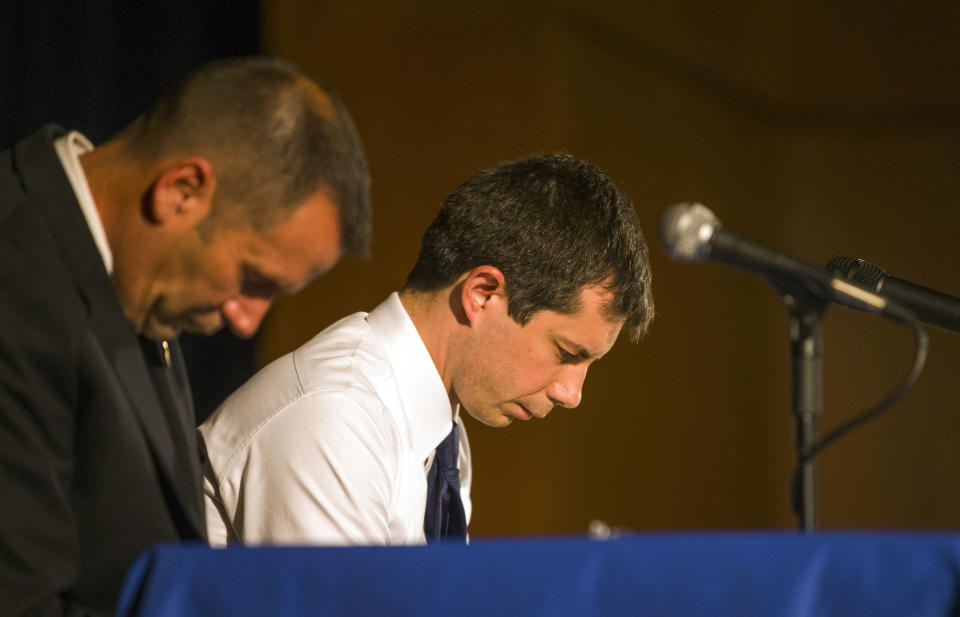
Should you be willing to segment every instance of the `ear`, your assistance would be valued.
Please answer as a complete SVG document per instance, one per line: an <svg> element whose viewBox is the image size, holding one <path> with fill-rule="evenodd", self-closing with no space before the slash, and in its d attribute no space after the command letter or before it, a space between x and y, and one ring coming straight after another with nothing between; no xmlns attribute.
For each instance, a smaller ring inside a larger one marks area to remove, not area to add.
<svg viewBox="0 0 960 617"><path fill-rule="evenodd" d="M216 181L211 164L205 157L188 157L168 163L160 172L142 204L144 217L152 224L166 226L176 229L192 228L209 215L214 192L216 187Z"/></svg>
<svg viewBox="0 0 960 617"><path fill-rule="evenodd" d="M493 308L500 307L505 311L507 301L504 276L500 270L491 266L480 266L471 270L466 276L461 285L460 299L464 315L471 325L474 324Z"/></svg>

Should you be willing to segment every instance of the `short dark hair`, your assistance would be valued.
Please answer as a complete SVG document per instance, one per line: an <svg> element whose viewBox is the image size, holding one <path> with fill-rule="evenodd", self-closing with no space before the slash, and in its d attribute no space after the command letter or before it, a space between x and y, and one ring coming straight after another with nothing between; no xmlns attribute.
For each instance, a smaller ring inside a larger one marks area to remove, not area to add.
<svg viewBox="0 0 960 617"><path fill-rule="evenodd" d="M333 93L326 91L288 62L268 57L244 57L219 60L202 66L124 130L129 150L137 155L154 159L179 155L201 155L211 160L218 181L211 223L242 223L261 229L280 222L318 190L325 190L337 206L341 225L341 239L345 250L365 257L369 252L371 229L370 183L367 163L358 133L342 101Z"/></svg>
<svg viewBox="0 0 960 617"><path fill-rule="evenodd" d="M581 290L587 284L601 284L614 295L606 310L612 316L625 317L625 328L636 341L646 330L654 314L651 286L651 276L646 245L633 205L605 173L590 163L562 154L538 154L503 163L476 173L447 197L438 216L425 232L420 255L405 284L412 291L435 291L453 284L462 274L480 265L494 266L504 274L509 314L522 325L538 311L546 309L568 314L578 311Z"/></svg>

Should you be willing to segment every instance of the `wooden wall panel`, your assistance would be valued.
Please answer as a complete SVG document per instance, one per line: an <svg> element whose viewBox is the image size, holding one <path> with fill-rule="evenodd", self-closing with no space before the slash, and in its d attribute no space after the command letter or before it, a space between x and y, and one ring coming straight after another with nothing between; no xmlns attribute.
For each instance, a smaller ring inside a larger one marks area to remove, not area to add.
<svg viewBox="0 0 960 617"><path fill-rule="evenodd" d="M635 346L622 340L608 357L591 369L580 409L555 411L547 420L496 430L468 423L476 460L474 535L582 532L594 517L630 529L790 527L794 522L787 501L793 442L785 312L771 287L762 280L712 265L675 264L662 255L655 240L660 213L674 202L696 199L708 204L730 226L820 265L839 253L872 259L899 275L960 295L956 251L960 119L950 89L927 87L900 63L889 75L871 64L869 75L887 75L878 88L842 77L872 57L889 57L891 16L861 16L852 45L836 41L847 15L833 10L828 28L817 23L824 15L798 8L710 17L688 2L654 13L632 3L491 3L463 8L432 0L399 6L376 2L283 0L264 4L266 50L296 62L342 93L363 135L374 179L374 258L367 262L349 260L296 297L279 302L263 329L260 352L264 362L295 347L344 314L371 308L401 284L417 253L421 235L447 193L476 169L529 152L564 150L608 169L632 197L651 245L658 316L647 339ZM895 411L824 453L821 472L822 524L829 527L956 527L960 522L960 500L953 489L960 456L952 445L960 429L959 337L933 332L929 366L916 390ZM827 358L825 427L835 425L891 388L909 362L910 336L867 316L834 307L825 324ZM904 75L932 101L902 95L894 86ZM926 55L950 45L945 42L916 49L917 71L929 70ZM830 76L826 48L837 56L838 75ZM948 65L940 56L931 71ZM851 90L834 97L845 82Z"/></svg>

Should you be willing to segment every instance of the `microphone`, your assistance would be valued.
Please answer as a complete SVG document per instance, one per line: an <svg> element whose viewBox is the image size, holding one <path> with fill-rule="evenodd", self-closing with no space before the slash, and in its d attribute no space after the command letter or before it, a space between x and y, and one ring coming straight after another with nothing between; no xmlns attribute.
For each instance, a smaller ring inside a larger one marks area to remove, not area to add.
<svg viewBox="0 0 960 617"><path fill-rule="evenodd" d="M674 260L684 262L712 261L762 275L779 287L785 284L798 285L820 298L860 310L880 313L898 321L913 322L913 315L888 299L857 286L841 278L833 277L817 267L775 250L724 227L711 210L698 203L681 203L670 207L662 216L660 228L660 241L665 253Z"/></svg>
<svg viewBox="0 0 960 617"><path fill-rule="evenodd" d="M825 271L838 275L845 280L867 291L881 295L911 310L919 321L955 333L960 333L960 299L889 275L881 268L865 260L843 257L837 257L830 260L825 267Z"/></svg>

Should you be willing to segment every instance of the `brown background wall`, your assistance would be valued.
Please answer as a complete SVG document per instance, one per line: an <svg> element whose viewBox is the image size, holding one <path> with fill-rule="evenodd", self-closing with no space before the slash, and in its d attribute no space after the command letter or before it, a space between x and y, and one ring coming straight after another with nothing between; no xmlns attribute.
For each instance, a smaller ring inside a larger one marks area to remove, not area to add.
<svg viewBox="0 0 960 617"><path fill-rule="evenodd" d="M590 373L580 409L555 411L548 420L496 430L468 422L476 463L474 535L582 532L593 518L631 529L791 527L787 488L792 466L793 425L789 412L789 369L785 310L770 286L757 278L711 265L671 263L659 250L655 232L663 209L678 201L701 200L729 226L818 265L841 254L871 260L898 276L960 296L956 250L960 229L960 4L922 1L903 13L874 5L865 13L822 3L754 3L737 8L682 0L664 8L624 2L488 2L465 8L434 0L403 4L350 0L278 0L263 5L265 50L296 62L343 95L363 135L374 179L375 253L371 262L348 261L298 296L279 302L261 333L261 362L289 351L344 314L370 309L401 284L418 251L420 236L448 192L478 168L530 152L564 150L602 166L631 194L650 241L658 316L648 337L636 347L624 340ZM931 330L929 364L913 392L886 415L825 451L820 462L821 523L825 527L960 528L960 498L955 477L960 468L960 337ZM891 390L911 362L912 336L871 316L833 306L825 319L825 429L837 425Z"/></svg>

